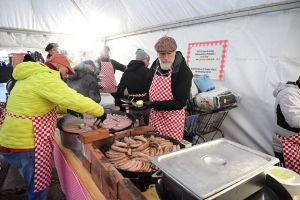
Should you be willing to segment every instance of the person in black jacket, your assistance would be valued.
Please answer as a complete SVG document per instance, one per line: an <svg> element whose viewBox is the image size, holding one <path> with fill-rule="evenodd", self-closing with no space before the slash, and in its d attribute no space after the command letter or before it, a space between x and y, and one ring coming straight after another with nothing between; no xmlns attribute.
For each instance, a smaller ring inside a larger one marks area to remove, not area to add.
<svg viewBox="0 0 300 200"><path fill-rule="evenodd" d="M93 61L91 60L85 60L78 65L74 67L74 71L77 72L73 75L70 75L66 80L67 85L72 88L82 95L90 98L96 102L96 103L100 103L101 100L100 91L101 86L99 86L97 77L96 77L95 73L96 67Z"/></svg>
<svg viewBox="0 0 300 200"><path fill-rule="evenodd" d="M130 100L136 101L141 100L145 97L149 89L147 82L147 75L149 71L148 66L149 66L150 58L148 54L142 49L138 49L136 53L136 60L130 61L127 68L123 74L118 87L117 94L119 98L124 98L124 92L127 87L128 92L128 96ZM140 125L148 125L149 120L150 108L144 110L140 110L134 107L133 107L128 110L132 114L138 119L140 119Z"/></svg>
<svg viewBox="0 0 300 200"><path fill-rule="evenodd" d="M158 54L158 58L153 63L149 71L148 78L148 82L150 86L149 91L144 100L150 102L145 102L146 106L151 108L150 119L149 124L154 126L154 128L162 134L172 137L178 140L182 140L184 130L185 112L184 108L186 104L189 94L193 75L190 69L187 65L181 52L176 51L177 47L176 41L172 37L164 36L158 40L154 47Z"/></svg>

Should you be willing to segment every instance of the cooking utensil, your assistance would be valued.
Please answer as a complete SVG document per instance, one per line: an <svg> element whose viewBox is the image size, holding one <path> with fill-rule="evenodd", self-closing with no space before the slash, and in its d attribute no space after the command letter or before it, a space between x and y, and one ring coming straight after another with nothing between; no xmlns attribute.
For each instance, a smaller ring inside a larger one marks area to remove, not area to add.
<svg viewBox="0 0 300 200"><path fill-rule="evenodd" d="M260 199L277 200L283 200L281 199L288 200L292 200L292 198L284 187L277 181L270 176L268 175L267 174L266 179L264 185L261 190L258 191L245 199L246 200L256 200ZM174 198L172 198L173 194L174 193L167 192L163 183L163 179L158 179L155 184L155 188L160 199L167 200L174 200ZM187 194L183 194L185 200L189 200L191 197ZM237 195L232 199L238 199ZM175 187L174 190L176 189Z"/></svg>
<svg viewBox="0 0 300 200"><path fill-rule="evenodd" d="M140 177L147 177L151 178L151 175L156 171L150 172L135 172L124 170L117 168L121 174L125 177L136 180L137 179ZM168 136L162 135L157 132L153 131L148 131L147 133L143 135L145 138L149 138L153 135L155 137L161 137L165 139L169 140L175 145L180 145L180 148L182 148L186 147L177 140ZM105 154L110 148L114 142L111 142L102 149L99 150L103 152L104 156ZM118 141L124 140L123 139L123 138L118 139ZM136 178L133 178L134 177Z"/></svg>
<svg viewBox="0 0 300 200"><path fill-rule="evenodd" d="M121 104L122 107L134 107L132 105L128 104Z"/></svg>
<svg viewBox="0 0 300 200"><path fill-rule="evenodd" d="M120 100L124 103L131 105L134 105L132 106L137 107L136 102L133 101L133 98L131 101L125 98L121 98Z"/></svg>
<svg viewBox="0 0 300 200"><path fill-rule="evenodd" d="M160 168L168 178L174 182L185 191L192 194L195 198L202 199L207 199L213 196L220 195L221 191L229 194L231 190L235 189L237 186L244 187L243 183L250 183L255 185L251 187L243 194L246 197L257 191L262 187L261 182L264 180L257 179L267 168L279 162L278 159L225 139L220 139L208 142L164 155L153 157L151 158L151 162Z"/></svg>

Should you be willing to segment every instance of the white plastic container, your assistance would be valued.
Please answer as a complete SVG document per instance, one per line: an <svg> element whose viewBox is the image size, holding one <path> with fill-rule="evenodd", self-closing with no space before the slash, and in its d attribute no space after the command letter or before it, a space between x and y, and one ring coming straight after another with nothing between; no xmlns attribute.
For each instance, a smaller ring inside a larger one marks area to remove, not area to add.
<svg viewBox="0 0 300 200"><path fill-rule="evenodd" d="M278 181L278 182L282 184L290 194L295 199L300 197L300 175L291 170L281 167L273 166L268 168L268 174Z"/></svg>
<svg viewBox="0 0 300 200"><path fill-rule="evenodd" d="M109 108L113 110L115 109L115 100L113 96L109 93L100 93L101 97L101 100L100 105L104 107L105 108Z"/></svg>

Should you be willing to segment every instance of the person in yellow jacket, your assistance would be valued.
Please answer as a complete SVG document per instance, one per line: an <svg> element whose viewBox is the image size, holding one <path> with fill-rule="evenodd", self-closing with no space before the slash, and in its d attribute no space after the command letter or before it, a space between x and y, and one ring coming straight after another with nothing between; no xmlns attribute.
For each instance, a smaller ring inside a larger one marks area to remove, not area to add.
<svg viewBox="0 0 300 200"><path fill-rule="evenodd" d="M58 70L52 70L41 62L23 62L16 66L13 72L13 76L17 81L11 92L6 104L1 113L0 122L0 152L13 168L17 168L27 184L27 194L29 199L47 199L51 181L52 167L51 163L53 146L53 135L55 130L57 117L56 112L66 113L67 108L79 113L86 113L95 116L100 120L104 120L106 116L103 107L86 97L69 88L67 84L61 80L69 74L75 73L66 57L61 54L56 54L51 57L49 61Z"/></svg>

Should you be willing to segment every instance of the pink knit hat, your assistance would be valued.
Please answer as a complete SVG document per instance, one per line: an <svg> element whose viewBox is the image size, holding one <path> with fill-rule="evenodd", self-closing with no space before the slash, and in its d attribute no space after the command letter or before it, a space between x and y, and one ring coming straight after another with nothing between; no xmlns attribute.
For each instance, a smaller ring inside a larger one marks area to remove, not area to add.
<svg viewBox="0 0 300 200"><path fill-rule="evenodd" d="M165 37L160 38L157 42L154 47L157 52L160 53L168 53L173 52L177 49L177 45L175 40L171 37L167 36L163 36Z"/></svg>

